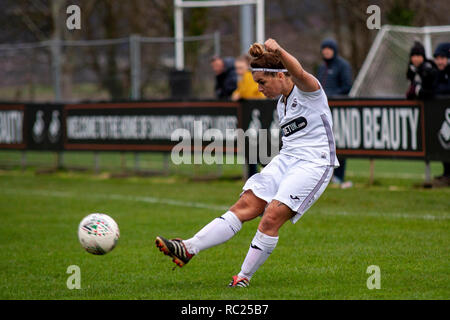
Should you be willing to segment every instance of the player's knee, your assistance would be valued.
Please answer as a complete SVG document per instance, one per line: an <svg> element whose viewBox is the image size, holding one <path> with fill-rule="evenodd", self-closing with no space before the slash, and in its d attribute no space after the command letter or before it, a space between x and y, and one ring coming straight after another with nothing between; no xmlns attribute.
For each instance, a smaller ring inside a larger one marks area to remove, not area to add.
<svg viewBox="0 0 450 320"><path fill-rule="evenodd" d="M278 232L282 225L290 218L291 218L294 213L291 209L284 204L276 200L271 202L267 208L261 221L258 227L260 231L268 235L274 236L278 234Z"/></svg>
<svg viewBox="0 0 450 320"><path fill-rule="evenodd" d="M273 210L270 212L265 212L263 217L262 218L258 227L259 230L264 233L270 235L274 233L277 233L280 226L279 227L279 222L277 217Z"/></svg>
<svg viewBox="0 0 450 320"><path fill-rule="evenodd" d="M259 204L255 204L252 200L254 196L251 190L247 190L239 199L229 210L233 212L238 218L242 222L244 222L253 219L255 215L255 211L261 211L262 214L263 207L262 209L259 208Z"/></svg>
<svg viewBox="0 0 450 320"><path fill-rule="evenodd" d="M243 213L241 212L247 210L250 206L249 200L244 196L242 196L232 207L231 205L230 211L234 212L237 215Z"/></svg>

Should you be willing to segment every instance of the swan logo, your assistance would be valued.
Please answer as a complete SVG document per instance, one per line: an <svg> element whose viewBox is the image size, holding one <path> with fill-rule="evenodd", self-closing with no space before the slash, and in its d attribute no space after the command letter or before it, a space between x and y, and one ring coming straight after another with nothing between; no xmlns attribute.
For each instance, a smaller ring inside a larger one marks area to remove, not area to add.
<svg viewBox="0 0 450 320"><path fill-rule="evenodd" d="M291 109L295 109L297 107L298 103L297 99L294 97L293 102L291 107L293 108Z"/></svg>
<svg viewBox="0 0 450 320"><path fill-rule="evenodd" d="M59 141L58 140L61 134L61 123L59 117L60 113L58 110L54 110L52 113L51 121L49 126L48 135L49 140L51 143L55 143Z"/></svg>
<svg viewBox="0 0 450 320"><path fill-rule="evenodd" d="M270 129L271 139L274 141L279 139L280 134L280 130L279 119L277 110L276 108L273 112L273 114L272 121L270 125Z"/></svg>
<svg viewBox="0 0 450 320"><path fill-rule="evenodd" d="M44 137L45 122L44 121L44 113L41 109L36 112L36 117L32 130L32 135L33 139L36 143L40 143L43 141Z"/></svg>
<svg viewBox="0 0 450 320"><path fill-rule="evenodd" d="M258 130L259 130L263 127L259 118L260 116L260 111L257 109L253 109L251 115L251 121L250 121L248 129L250 134L250 137L255 138L258 136Z"/></svg>
<svg viewBox="0 0 450 320"><path fill-rule="evenodd" d="M441 126L441 127L438 133L438 136L440 143L445 150L449 150L450 148L450 108L445 109L445 119Z"/></svg>

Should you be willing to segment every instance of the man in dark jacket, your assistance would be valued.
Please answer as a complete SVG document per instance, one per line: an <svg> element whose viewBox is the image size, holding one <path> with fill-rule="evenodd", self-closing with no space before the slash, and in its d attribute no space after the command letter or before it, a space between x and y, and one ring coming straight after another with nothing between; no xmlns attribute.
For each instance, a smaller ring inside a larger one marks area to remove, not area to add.
<svg viewBox="0 0 450 320"><path fill-rule="evenodd" d="M226 100L230 99L233 92L237 87L237 76L234 65L234 58L230 57L222 58L214 55L210 62L212 68L216 76L215 93L217 98L221 100Z"/></svg>
<svg viewBox="0 0 450 320"><path fill-rule="evenodd" d="M323 60L323 63L319 66L317 76L328 98L336 96L345 95L349 93L352 86L352 70L350 64L338 54L338 47L336 42L330 38L322 42L321 47L321 52Z"/></svg>
<svg viewBox="0 0 450 320"><path fill-rule="evenodd" d="M434 93L434 88L437 75L437 68L434 62L426 58L425 54L425 50L423 46L420 42L416 41L410 51L410 60L407 71L407 78L410 82L409 88L406 94L407 99L428 99L433 97Z"/></svg>
<svg viewBox="0 0 450 320"><path fill-rule="evenodd" d="M450 56L450 41L445 43L440 43L436 48L434 55L434 61L436 65L438 70L435 87L434 93L437 95L450 95L450 66L449 62Z"/></svg>
<svg viewBox="0 0 450 320"><path fill-rule="evenodd" d="M321 51L323 62L318 69L317 77L323 88L328 98L340 96L346 96L350 92L352 85L352 70L350 65L346 60L339 56L337 43L331 39L327 39L322 42L321 47ZM340 166L334 170L333 182L340 185L341 188L347 188L352 186L351 181L344 182L346 165L346 159L338 156Z"/></svg>
<svg viewBox="0 0 450 320"><path fill-rule="evenodd" d="M437 46L433 56L434 56L434 61L437 67L438 71L434 88L435 95L446 95L450 96L450 66L449 62L450 56L450 43L449 42L445 43L441 43ZM432 183L434 187L443 187L450 186L450 162L443 162L443 167L444 171L442 175L434 179Z"/></svg>

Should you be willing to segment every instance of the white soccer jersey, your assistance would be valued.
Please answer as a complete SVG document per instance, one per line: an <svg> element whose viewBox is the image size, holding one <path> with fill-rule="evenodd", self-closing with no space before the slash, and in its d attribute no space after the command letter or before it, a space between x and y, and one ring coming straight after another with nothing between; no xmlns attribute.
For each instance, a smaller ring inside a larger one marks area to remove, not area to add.
<svg viewBox="0 0 450 320"><path fill-rule="evenodd" d="M303 92L295 85L286 100L283 96L278 100L277 109L280 123L282 138L282 148L279 153L290 155L297 158L313 162L322 165L326 165L338 167L339 165L336 155L335 142L332 127L332 117L327 98L321 86L317 91L311 92Z"/></svg>

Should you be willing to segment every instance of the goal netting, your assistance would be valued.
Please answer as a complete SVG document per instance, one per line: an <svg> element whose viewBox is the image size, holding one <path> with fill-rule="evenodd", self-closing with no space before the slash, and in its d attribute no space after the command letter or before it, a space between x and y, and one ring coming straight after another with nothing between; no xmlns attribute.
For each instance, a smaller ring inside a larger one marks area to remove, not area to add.
<svg viewBox="0 0 450 320"><path fill-rule="evenodd" d="M385 25L379 31L353 85L350 96L357 97L380 97L403 98L408 86L408 82L406 78L406 70L408 65L410 49L413 45L415 41L419 41L424 45L427 58L433 59L433 53L437 45L442 42L450 42L450 26L432 26L419 28L415 27L408 27Z"/></svg>

